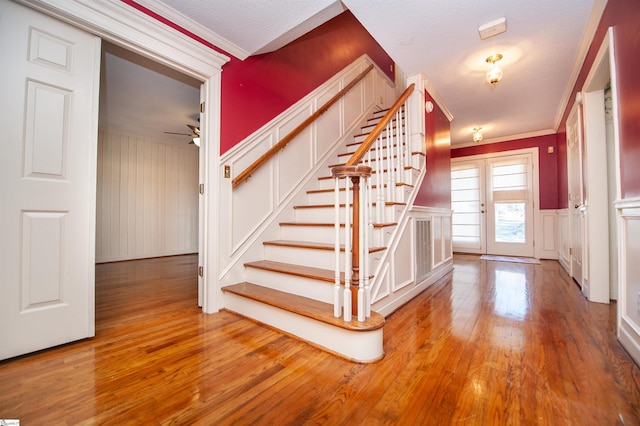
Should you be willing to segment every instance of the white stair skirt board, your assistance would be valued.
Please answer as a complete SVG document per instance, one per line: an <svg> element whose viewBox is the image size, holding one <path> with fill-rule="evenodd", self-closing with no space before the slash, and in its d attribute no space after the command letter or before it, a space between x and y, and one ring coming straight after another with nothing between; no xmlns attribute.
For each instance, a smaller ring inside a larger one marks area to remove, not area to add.
<svg viewBox="0 0 640 426"><path fill-rule="evenodd" d="M268 325L323 349L352 361L367 363L378 361L384 356L383 343L383 327L370 331L351 331L340 328L300 315L225 291L225 309L254 320Z"/></svg>

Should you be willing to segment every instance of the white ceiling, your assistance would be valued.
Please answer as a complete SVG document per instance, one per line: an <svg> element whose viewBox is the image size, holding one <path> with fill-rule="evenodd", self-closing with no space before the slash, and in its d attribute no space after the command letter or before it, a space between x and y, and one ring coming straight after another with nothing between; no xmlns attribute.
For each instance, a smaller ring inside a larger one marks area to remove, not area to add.
<svg viewBox="0 0 640 426"><path fill-rule="evenodd" d="M472 128L482 126L486 142L510 139L515 136L553 133L562 113L560 108L569 95L569 84L582 60L593 25L598 19L606 0L345 0L313 0L237 0L165 0L164 4L140 0L145 6L185 22L195 20L194 32L208 39L224 40L226 51L241 58L279 48L348 8L388 53L406 75L422 73L453 116L451 135L453 145L470 143ZM155 131L189 132L184 124L195 124L198 103L197 82L187 81L168 70L160 72L154 64L126 61L122 52L106 56L106 84L111 93L105 101L105 119L135 125L153 113ZM489 67L484 58L494 53L503 53L502 67L504 72L503 80L494 88L485 82L484 76ZM501 17L506 17L507 32L482 41L477 27ZM170 101L160 99L162 88L167 88ZM150 74L138 72L145 68L155 68ZM131 96L146 87L146 94Z"/></svg>
<svg viewBox="0 0 640 426"><path fill-rule="evenodd" d="M187 136L166 134L163 132L191 133L186 124L198 126L200 95L200 83L180 73L109 43L103 42L99 123L101 127L117 133L145 138L150 140L189 144L191 138Z"/></svg>

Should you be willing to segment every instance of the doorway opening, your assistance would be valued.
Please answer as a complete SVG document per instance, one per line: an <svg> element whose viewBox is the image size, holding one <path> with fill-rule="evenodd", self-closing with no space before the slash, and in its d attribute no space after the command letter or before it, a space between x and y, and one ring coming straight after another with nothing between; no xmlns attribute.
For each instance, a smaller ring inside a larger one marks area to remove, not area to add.
<svg viewBox="0 0 640 426"><path fill-rule="evenodd" d="M193 276L186 282L193 283L194 306L202 306L197 266L200 243L200 197L198 191L200 179L200 149L194 142L194 128L199 131L201 82L172 69L104 40L102 46L96 201L96 264L148 258L145 262L136 261L120 269L123 281L132 280L132 285L120 285L118 291L129 289L133 298L138 292L134 283L146 276L152 276L159 280L176 281L171 269L164 277L161 257L184 255L182 272ZM148 268L154 264L157 273L149 274ZM97 274L110 268L101 267L96 269ZM96 298L103 296L105 291L96 291Z"/></svg>

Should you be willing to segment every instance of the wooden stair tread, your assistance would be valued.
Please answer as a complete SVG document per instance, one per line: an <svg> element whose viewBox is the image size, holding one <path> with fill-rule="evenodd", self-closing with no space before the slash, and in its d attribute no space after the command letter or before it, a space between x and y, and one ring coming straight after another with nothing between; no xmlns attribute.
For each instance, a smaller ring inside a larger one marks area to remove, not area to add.
<svg viewBox="0 0 640 426"><path fill-rule="evenodd" d="M385 322L384 317L375 312L371 312L371 316L361 323L355 319L349 322L345 322L342 317L338 318L333 316L333 305L304 297L287 293L246 282L242 282L234 285L223 287L222 290L236 294L240 296L261 302L275 307L347 330L354 331L371 331L379 329L383 327Z"/></svg>
<svg viewBox="0 0 640 426"><path fill-rule="evenodd" d="M275 272L279 272L301 277L315 279L331 283L334 283L335 277L335 272L331 270L299 265L267 260L249 262L244 264L245 267L251 267ZM344 273L341 273L341 282L344 282Z"/></svg>
<svg viewBox="0 0 640 426"><path fill-rule="evenodd" d="M285 240L273 240L263 242L264 245L305 248L325 250L331 251L335 250L335 245L331 243L324 243L303 241ZM369 253L372 253L385 250L385 247L369 247ZM341 251L344 251L344 245L340 246Z"/></svg>

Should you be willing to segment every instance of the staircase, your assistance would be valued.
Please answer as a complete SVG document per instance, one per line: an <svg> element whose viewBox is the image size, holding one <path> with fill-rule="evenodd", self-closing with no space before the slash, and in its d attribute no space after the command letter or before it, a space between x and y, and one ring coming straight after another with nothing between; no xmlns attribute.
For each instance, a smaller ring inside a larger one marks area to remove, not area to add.
<svg viewBox="0 0 640 426"><path fill-rule="evenodd" d="M350 360L361 362L374 362L384 355L382 342L384 318L375 312L363 321L357 321L355 317L350 321L334 316L334 293L336 256L334 251L335 185L329 166L326 176L317 179L317 188L307 192L307 204L294 206L295 221L279 223L280 239L264 242L264 259L244 264L246 281L223 287L225 309L271 326ZM419 175L418 166L423 163L415 158L424 154L412 151L410 163L403 167L402 182L395 182L393 201L383 203L385 222L374 223L369 237L371 242L367 255L371 266L370 270L374 272L389 243L399 216L407 207L406 202L413 189L414 181ZM344 164L358 148L387 111L377 111L362 128L362 132L337 155L335 165ZM379 185L386 187L388 169L383 171L383 176L377 177L375 173L370 178L374 189ZM344 256L339 256L340 284L344 285ZM386 148L377 159L387 164ZM404 133L404 119L399 125L394 118L390 127L400 126ZM341 245L344 243L344 222L340 232ZM373 165L376 159L372 158L367 165ZM387 137L385 132L380 136L383 140Z"/></svg>

